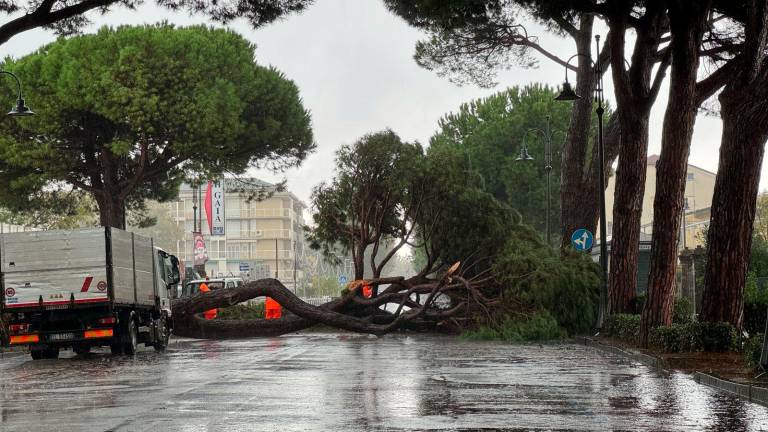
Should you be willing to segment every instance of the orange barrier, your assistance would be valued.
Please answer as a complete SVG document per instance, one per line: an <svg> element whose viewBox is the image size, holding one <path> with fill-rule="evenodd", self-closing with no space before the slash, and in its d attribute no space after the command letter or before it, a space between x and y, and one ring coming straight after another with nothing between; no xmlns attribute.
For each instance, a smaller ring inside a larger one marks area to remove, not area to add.
<svg viewBox="0 0 768 432"><path fill-rule="evenodd" d="M217 309L211 309L204 312L204 318L207 320L212 320L216 318L217 316ZM201 283L198 291L202 292L207 293L205 292L210 292L210 289L206 283Z"/></svg>
<svg viewBox="0 0 768 432"><path fill-rule="evenodd" d="M265 306L265 319L280 319L282 314L281 309L281 305L276 301L270 297L266 297Z"/></svg>

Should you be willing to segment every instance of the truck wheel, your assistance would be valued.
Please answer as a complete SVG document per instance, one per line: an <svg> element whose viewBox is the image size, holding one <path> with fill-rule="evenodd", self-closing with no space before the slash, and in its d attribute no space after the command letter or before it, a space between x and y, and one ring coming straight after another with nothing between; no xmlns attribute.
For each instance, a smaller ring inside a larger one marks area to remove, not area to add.
<svg viewBox="0 0 768 432"><path fill-rule="evenodd" d="M123 353L123 347L122 343L117 343L110 345L110 350L112 355L122 355Z"/></svg>
<svg viewBox="0 0 768 432"><path fill-rule="evenodd" d="M133 355L136 353L138 346L138 334L137 325L135 317L135 314L132 313L128 322L128 326L126 330L126 339L123 345L123 350L126 355Z"/></svg>
<svg viewBox="0 0 768 432"><path fill-rule="evenodd" d="M37 349L33 349L29 351L33 360L39 360L44 358L43 355L43 350Z"/></svg>
<svg viewBox="0 0 768 432"><path fill-rule="evenodd" d="M155 350L159 352L165 351L168 345L170 337L170 329L167 320L163 315L158 321L158 329L159 333L158 338L154 344Z"/></svg>

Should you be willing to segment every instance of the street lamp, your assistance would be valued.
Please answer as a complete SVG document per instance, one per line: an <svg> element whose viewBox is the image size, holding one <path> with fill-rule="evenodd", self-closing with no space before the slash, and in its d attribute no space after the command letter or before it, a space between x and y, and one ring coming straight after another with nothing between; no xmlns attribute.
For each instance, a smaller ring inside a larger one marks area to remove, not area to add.
<svg viewBox="0 0 768 432"><path fill-rule="evenodd" d="M8 71L0 70L0 74L5 74L13 77L16 82L18 91L18 97L16 103L6 115L19 117L36 115L28 106L27 106L23 97L22 92L21 83L18 77L14 74Z"/></svg>
<svg viewBox="0 0 768 432"><path fill-rule="evenodd" d="M528 148L526 142L526 138L530 132L537 133L544 137L545 145L545 153L544 157L546 176L546 207L545 224L546 242L549 247L551 244L550 222L551 200L550 184L551 185L550 177L552 169L552 157L551 142L554 134L550 127L550 116L546 116L546 125L544 130L536 128L527 130L523 136L521 151L520 156L515 160L519 162L531 161L535 159L528 153Z"/></svg>
<svg viewBox="0 0 768 432"><path fill-rule="evenodd" d="M577 56L582 56L588 59L594 67L596 76L596 83L594 93L594 98L597 103L596 112L598 119L598 161L597 166L599 177L600 234L601 232L600 251L601 281L600 288L600 302L596 327L598 332L602 327L606 312L607 300L607 277L608 269L605 191L603 128L604 102L602 72L599 61L600 55L600 35L595 35L598 62L592 61L590 57L579 53L570 57L566 63L566 79L561 92L555 99L559 101L573 101L581 98L572 88L568 80L568 63Z"/></svg>

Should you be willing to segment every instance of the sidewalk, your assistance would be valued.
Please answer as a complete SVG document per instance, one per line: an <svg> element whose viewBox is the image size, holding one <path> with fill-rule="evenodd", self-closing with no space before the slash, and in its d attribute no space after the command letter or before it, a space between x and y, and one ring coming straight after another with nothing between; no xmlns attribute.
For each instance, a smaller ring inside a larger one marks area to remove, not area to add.
<svg viewBox="0 0 768 432"><path fill-rule="evenodd" d="M724 391L758 404L768 407L768 380L754 380L755 372L745 367L740 353L705 353L701 352L679 353L661 353L650 350L639 349L617 339L584 337L577 339L577 342L596 349L623 357L650 367L667 371L677 371L691 374L698 383Z"/></svg>

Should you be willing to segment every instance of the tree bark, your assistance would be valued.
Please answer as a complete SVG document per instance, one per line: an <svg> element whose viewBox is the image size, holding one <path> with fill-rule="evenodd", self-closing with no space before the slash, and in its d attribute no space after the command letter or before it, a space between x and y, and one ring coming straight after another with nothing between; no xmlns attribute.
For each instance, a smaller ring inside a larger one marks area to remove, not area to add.
<svg viewBox="0 0 768 432"><path fill-rule="evenodd" d="M768 131L768 58L765 51L768 44L768 1L751 1L747 13L744 48L737 64L738 72L730 74L725 88L720 96L721 113L723 128L720 151L720 158L711 210L711 219L708 231L708 256L701 314L701 320L712 322L727 322L738 328L742 328L743 310L743 296L753 231L760 173Z"/></svg>
<svg viewBox="0 0 768 432"><path fill-rule="evenodd" d="M100 222L102 226L108 227L112 227L121 229L125 229L125 201L118 196L118 194L102 193L96 193L95 197L99 210Z"/></svg>
<svg viewBox="0 0 768 432"><path fill-rule="evenodd" d="M631 64L628 71L624 67L625 40L630 10L624 10L609 19L612 63L611 67L617 101L617 111L621 125L621 146L615 184L608 301L608 314L630 313L636 296L638 267L639 238L647 167L646 161L649 135L649 120L651 108L656 98L661 81L665 75L669 58L662 60L654 79L653 71L662 34L665 30L665 11L657 5L650 5L635 27L636 35ZM601 241L607 238L607 233L601 234Z"/></svg>
<svg viewBox="0 0 768 432"><path fill-rule="evenodd" d="M688 155L698 106L696 89L700 47L710 8L711 1L691 2L677 0L669 2L668 12L672 37L669 47L672 51L671 73L669 99L663 123L661 154L657 166L657 180L654 204L654 213L648 299L642 313L640 338L642 346L647 346L650 329L658 325L671 325L677 257L677 245L687 170Z"/></svg>
<svg viewBox="0 0 768 432"><path fill-rule="evenodd" d="M733 96L725 92L720 96L723 130L720 151L720 158L711 210L711 220L708 232L708 264L706 268L702 308L700 316L702 321L727 322L738 328L742 327L743 293L749 260L759 181L765 143L768 138L768 105L764 96L739 94L737 99L728 100Z"/></svg>
<svg viewBox="0 0 768 432"><path fill-rule="evenodd" d="M627 113L621 116L622 130L622 145L619 156L619 162L616 175L613 214L613 225L611 239L610 268L608 298L609 314L627 313L631 311L637 288L639 239L642 211L642 205L646 175L646 164L649 128L649 111L640 113ZM601 234L601 241L608 236Z"/></svg>

